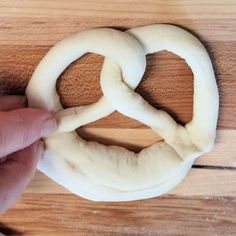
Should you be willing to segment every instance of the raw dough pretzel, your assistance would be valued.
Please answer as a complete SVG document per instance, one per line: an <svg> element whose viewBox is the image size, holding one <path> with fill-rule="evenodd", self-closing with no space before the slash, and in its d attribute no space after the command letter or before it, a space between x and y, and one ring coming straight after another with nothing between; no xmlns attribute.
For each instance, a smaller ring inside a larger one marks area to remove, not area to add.
<svg viewBox="0 0 236 236"><path fill-rule="evenodd" d="M45 108L56 113L59 126L55 134L45 139L47 147L44 157L40 162L38 168L47 175L74 193L86 198L99 201L126 201L154 197L166 192L178 184L187 174L195 158L212 148L214 142L216 125L218 113L218 94L214 74L210 60L206 51L200 42L193 36L184 30L174 26L166 25L154 25L132 29L125 33L123 33L109 29L96 29L83 32L64 40L51 49L37 67L27 88L28 99L31 106ZM184 127L177 124L166 112L154 109L137 94L133 90L141 79L145 67L144 54L167 49L175 53L185 59L192 69L195 78L194 83L194 104L193 119ZM120 147L112 146L108 147L94 142L86 142L74 132L69 132L82 125L102 117L112 112L114 108L124 114L149 125L164 138L165 142L161 142L144 149L137 154ZM101 54L106 56L101 75L101 85L105 97L95 104L89 106L73 108L62 110L55 88L56 79L69 64L87 51ZM139 41L142 47L136 42L135 37Z"/></svg>

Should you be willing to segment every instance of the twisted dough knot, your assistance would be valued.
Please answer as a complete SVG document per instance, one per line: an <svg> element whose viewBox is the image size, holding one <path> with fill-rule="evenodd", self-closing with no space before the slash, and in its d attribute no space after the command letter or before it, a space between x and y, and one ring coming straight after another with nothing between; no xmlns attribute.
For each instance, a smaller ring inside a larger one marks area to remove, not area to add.
<svg viewBox="0 0 236 236"><path fill-rule="evenodd" d="M202 154L211 150L214 144L219 102L217 87L211 62L206 50L198 39L188 32L178 27L164 24L159 24L136 28L123 32L106 28L93 29L81 32L63 40L54 46L43 59L37 67L27 88L27 94L30 106L44 108L54 113L58 121L58 129L53 135L45 139L47 147L44 157L39 163L38 169L60 184L64 186L72 192L88 199L100 201L126 201L153 197L165 193L178 184L186 175L191 167L194 160ZM145 54L166 50L174 53L183 58L191 68L194 75L194 93L193 116L192 120L184 126L177 124L171 116L164 111L155 109L138 94L134 90L139 83L144 73L146 65ZM112 146L108 147L94 142L86 142L75 133L76 128L111 114L114 109L149 126L162 137L164 141L155 144L136 154L121 147ZM96 103L89 105L63 109L60 103L55 87L57 78L68 65L87 52L91 52L103 55L105 58L100 78L101 86L104 96Z"/></svg>

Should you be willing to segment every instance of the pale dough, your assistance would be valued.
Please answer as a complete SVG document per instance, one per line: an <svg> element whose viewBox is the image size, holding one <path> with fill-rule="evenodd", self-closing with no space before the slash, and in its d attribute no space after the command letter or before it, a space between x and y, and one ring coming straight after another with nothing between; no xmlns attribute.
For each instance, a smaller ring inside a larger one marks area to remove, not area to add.
<svg viewBox="0 0 236 236"><path fill-rule="evenodd" d="M51 49L37 67L27 88L27 94L30 106L44 108L55 113L58 120L58 129L53 135L45 139L47 147L44 157L39 163L38 169L74 193L91 200L102 201L127 201L155 197L168 191L179 183L186 175L191 167L194 160L202 154L212 149L214 143L219 104L218 92L213 69L208 54L198 39L186 31L176 26L158 24L149 26L135 28L125 32L104 28L85 31L63 40ZM184 58L191 68L194 75L194 100L193 119L184 127L178 124L164 111L154 109L139 95L133 91L140 81L146 67L145 60L145 54L156 52L162 50L168 50ZM86 142L73 131L80 126L103 117L116 110L127 116L134 118L146 124L163 137L164 141L144 149L138 154L117 146L106 146L93 142ZM95 104L73 108L63 110L55 88L56 80L63 70L72 62L87 52L92 52L106 56L101 74L101 86L105 96Z"/></svg>

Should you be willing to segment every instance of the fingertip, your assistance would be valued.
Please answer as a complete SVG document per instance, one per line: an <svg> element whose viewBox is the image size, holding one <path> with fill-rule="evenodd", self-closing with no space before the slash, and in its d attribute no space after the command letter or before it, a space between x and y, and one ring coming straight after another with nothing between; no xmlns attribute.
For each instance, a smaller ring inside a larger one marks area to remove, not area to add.
<svg viewBox="0 0 236 236"><path fill-rule="evenodd" d="M51 118L46 119L43 123L41 131L41 135L42 137L46 137L53 133L55 131L56 127L56 121L54 117L49 117Z"/></svg>
<svg viewBox="0 0 236 236"><path fill-rule="evenodd" d="M28 121L34 124L34 128L36 128L38 125L38 129L40 132L39 131L37 135L39 140L39 138L41 138L46 137L53 133L55 130L57 126L57 122L55 117L54 117L52 113L48 112L47 110L31 108L25 108L27 109L22 109L22 117L24 116L28 118Z"/></svg>

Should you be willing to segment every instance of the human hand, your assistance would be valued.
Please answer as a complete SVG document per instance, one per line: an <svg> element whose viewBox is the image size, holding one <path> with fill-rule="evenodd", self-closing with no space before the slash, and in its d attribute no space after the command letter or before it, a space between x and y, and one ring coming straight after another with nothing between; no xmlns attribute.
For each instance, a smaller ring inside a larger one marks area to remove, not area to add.
<svg viewBox="0 0 236 236"><path fill-rule="evenodd" d="M25 108L26 104L26 99L22 96L4 96L0 98L0 213L2 213L12 205L20 196L23 191L30 181L34 174L39 158L43 155L44 149L44 143L38 140L42 137L47 136L54 131L56 125L56 121L50 113L41 109Z"/></svg>

